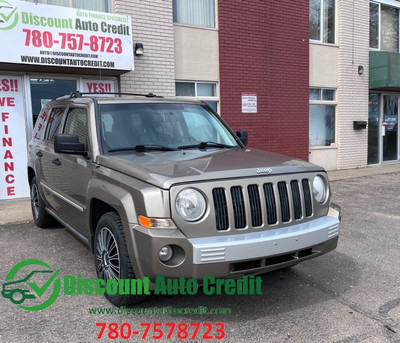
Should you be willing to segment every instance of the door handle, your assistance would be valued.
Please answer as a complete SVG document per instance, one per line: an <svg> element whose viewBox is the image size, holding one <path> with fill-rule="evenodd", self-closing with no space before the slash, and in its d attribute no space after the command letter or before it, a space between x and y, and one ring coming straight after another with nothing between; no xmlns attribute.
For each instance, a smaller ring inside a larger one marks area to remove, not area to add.
<svg viewBox="0 0 400 343"><path fill-rule="evenodd" d="M57 165L61 165L61 161L57 158L55 159L53 159L52 162L53 163Z"/></svg>
<svg viewBox="0 0 400 343"><path fill-rule="evenodd" d="M40 151L36 152L36 154L37 157L42 157L43 155L44 154Z"/></svg>

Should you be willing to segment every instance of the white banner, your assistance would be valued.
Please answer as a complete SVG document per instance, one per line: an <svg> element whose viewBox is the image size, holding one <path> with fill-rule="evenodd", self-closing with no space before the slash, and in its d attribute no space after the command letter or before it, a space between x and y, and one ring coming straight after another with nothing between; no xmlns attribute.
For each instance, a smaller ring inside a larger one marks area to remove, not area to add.
<svg viewBox="0 0 400 343"><path fill-rule="evenodd" d="M242 113L257 113L257 93L251 92L243 92L242 95Z"/></svg>
<svg viewBox="0 0 400 343"><path fill-rule="evenodd" d="M0 150L0 200L27 197L29 197L29 187L27 179L26 127L24 113L23 83L21 77L0 75L0 135L1 139Z"/></svg>
<svg viewBox="0 0 400 343"><path fill-rule="evenodd" d="M0 12L0 20L1 62L29 64L65 67L133 70L133 56L131 18L127 16L56 6L20 1L9 0L1 1Z"/></svg>

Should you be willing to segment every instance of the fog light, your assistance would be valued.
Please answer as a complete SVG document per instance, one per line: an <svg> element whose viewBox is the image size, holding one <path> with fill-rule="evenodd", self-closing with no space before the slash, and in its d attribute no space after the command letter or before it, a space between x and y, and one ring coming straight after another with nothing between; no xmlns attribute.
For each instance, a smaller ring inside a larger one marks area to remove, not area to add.
<svg viewBox="0 0 400 343"><path fill-rule="evenodd" d="M171 246L169 245L162 247L159 252L159 257L160 261L165 262L169 261L172 257L173 253L173 250Z"/></svg>

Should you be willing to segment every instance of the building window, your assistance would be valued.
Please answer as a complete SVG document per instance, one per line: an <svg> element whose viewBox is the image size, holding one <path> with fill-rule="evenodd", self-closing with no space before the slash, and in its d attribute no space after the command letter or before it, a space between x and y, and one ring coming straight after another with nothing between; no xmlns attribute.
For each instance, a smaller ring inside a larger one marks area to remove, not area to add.
<svg viewBox="0 0 400 343"><path fill-rule="evenodd" d="M309 15L309 25L310 39L321 42L335 44L335 0L310 0Z"/></svg>
<svg viewBox="0 0 400 343"><path fill-rule="evenodd" d="M370 2L370 48L399 53L399 9L397 8L378 3Z"/></svg>
<svg viewBox="0 0 400 343"><path fill-rule="evenodd" d="M108 0L86 1L82 0L23 0L25 1L44 4L59 6L69 7L82 9L89 10L105 12L110 12L110 1Z"/></svg>
<svg viewBox="0 0 400 343"><path fill-rule="evenodd" d="M336 100L336 93L334 89L316 88L310 88L309 97L310 102L309 111L309 143L310 147L325 146L332 146L335 142L335 122Z"/></svg>
<svg viewBox="0 0 400 343"><path fill-rule="evenodd" d="M175 83L176 89L176 97L185 97L200 98L205 102L213 109L217 112L218 105L217 94L217 83L197 82L188 82L178 81Z"/></svg>
<svg viewBox="0 0 400 343"><path fill-rule="evenodd" d="M215 27L215 9L214 0L173 0L173 22L178 23L198 26Z"/></svg>

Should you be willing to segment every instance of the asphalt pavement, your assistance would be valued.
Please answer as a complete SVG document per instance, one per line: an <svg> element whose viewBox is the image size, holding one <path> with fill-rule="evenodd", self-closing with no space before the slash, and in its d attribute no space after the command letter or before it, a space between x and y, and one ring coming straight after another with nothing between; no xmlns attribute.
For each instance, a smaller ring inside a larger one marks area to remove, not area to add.
<svg viewBox="0 0 400 343"><path fill-rule="evenodd" d="M234 296L224 295L207 296L200 293L195 296L184 295L174 296L153 296L135 308L156 309L205 307L210 308L231 308L231 314L212 315L208 314L113 314L92 315L88 309L101 308L114 309L102 295L60 295L50 306L40 311L27 311L0 295L0 342L180 342L184 341L197 342L207 341L236 342L315 342L356 343L400 342L400 171L399 164L380 169L367 167L355 174L334 172L330 174L333 201L339 204L344 211L338 248L333 252L291 268L262 275L263 295ZM34 259L43 261L54 271L60 269L60 277L67 275L81 275L82 279L95 278L93 256L85 247L63 228L41 229L35 227L29 217L29 202L26 202L24 209L14 219L0 220L0 285L4 283L16 264L23 260ZM188 323L190 335L187 339L179 339L177 331L168 339L166 323ZM207 327L203 323L211 323L215 335L217 323L224 323L226 336L223 340L202 339ZM145 329L145 323L162 323L163 339L152 339L154 325L145 340L141 338ZM193 333L190 323L202 324L196 339L189 338ZM1 213L9 212L9 202L0 204ZM128 338L124 338L130 328L141 333ZM101 328L100 323L106 323L106 328L101 339L97 339ZM118 325L117 334L110 330L109 323ZM118 339L111 339L114 335L119 335Z"/></svg>

